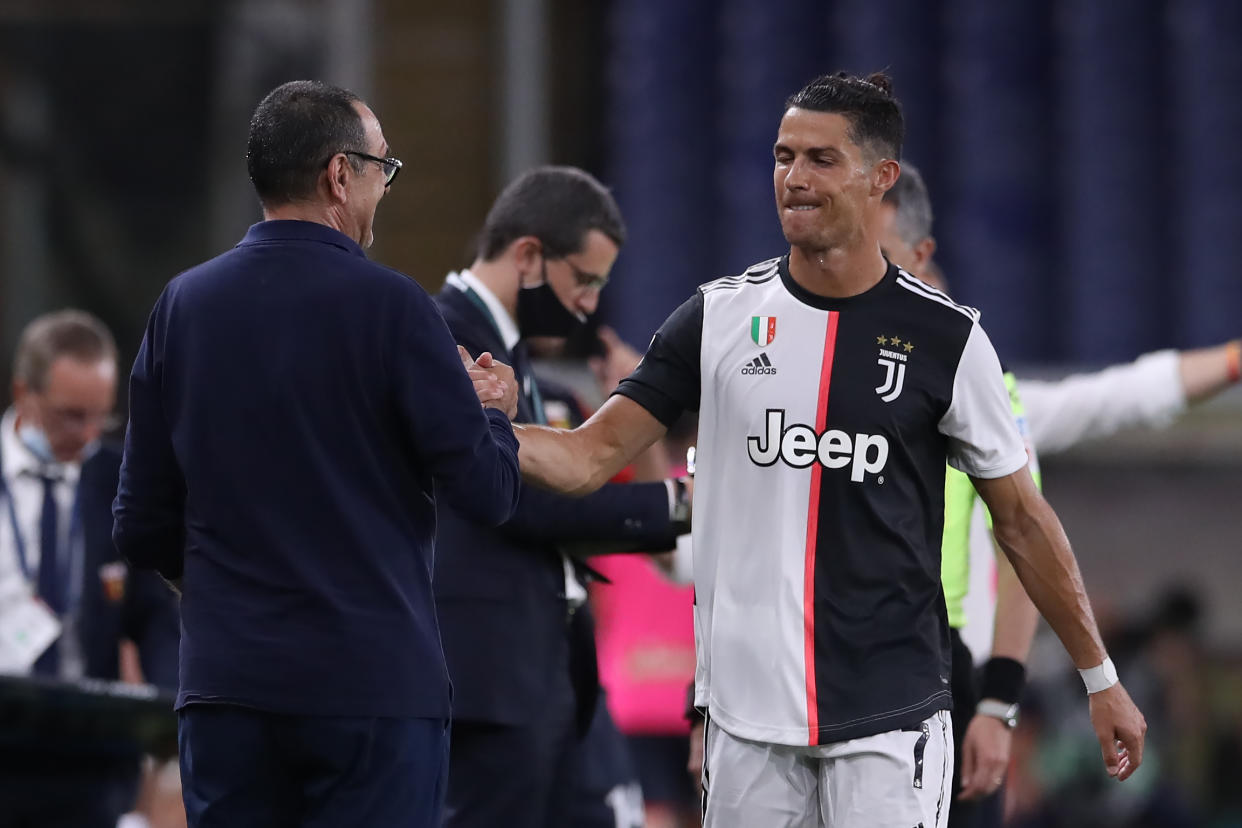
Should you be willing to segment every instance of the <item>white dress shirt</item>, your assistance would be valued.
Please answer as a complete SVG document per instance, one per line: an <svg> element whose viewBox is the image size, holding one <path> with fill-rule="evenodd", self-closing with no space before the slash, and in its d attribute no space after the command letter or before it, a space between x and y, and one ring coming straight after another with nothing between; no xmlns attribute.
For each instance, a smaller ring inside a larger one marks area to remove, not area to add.
<svg viewBox="0 0 1242 828"><path fill-rule="evenodd" d="M488 309L500 334L506 349L511 352L521 339L521 335L516 323L503 304L489 288L467 269L459 272L449 273L445 284L464 292L469 289L477 295ZM571 606L576 607L584 603L587 598L587 592L577 578L572 564L566 556L562 554L562 562L564 571L566 599ZM532 397L530 385L535 381L533 377L527 376L523 378L525 386L523 390L528 399ZM470 355L477 358L478 354Z"/></svg>
<svg viewBox="0 0 1242 828"><path fill-rule="evenodd" d="M44 494L43 474L59 479L53 488L58 510L58 548L62 557L61 567L82 566L81 549L70 550L70 535L73 507L81 471L80 463L46 463L31 452L18 436L16 429L16 411L10 407L0 420L0 476L3 480L3 493L0 497L0 596L7 598L21 591L36 595L41 553L40 525ZM74 618L60 618L67 631L61 631L61 678L72 679L82 675L82 661L75 635L65 633L72 628ZM24 573L19 556L17 536L23 541L28 576ZM82 573L70 568L69 577L80 584ZM74 542L80 545L80 538L74 538Z"/></svg>

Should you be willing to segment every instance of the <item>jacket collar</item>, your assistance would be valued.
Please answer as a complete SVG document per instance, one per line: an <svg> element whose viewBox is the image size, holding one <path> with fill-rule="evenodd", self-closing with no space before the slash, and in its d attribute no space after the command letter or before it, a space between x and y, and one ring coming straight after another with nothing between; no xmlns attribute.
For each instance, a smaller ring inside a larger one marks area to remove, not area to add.
<svg viewBox="0 0 1242 828"><path fill-rule="evenodd" d="M238 246L285 241L307 241L325 243L338 247L354 255L365 258L365 253L358 243L333 228L320 223L297 220L274 220L260 222L251 226Z"/></svg>

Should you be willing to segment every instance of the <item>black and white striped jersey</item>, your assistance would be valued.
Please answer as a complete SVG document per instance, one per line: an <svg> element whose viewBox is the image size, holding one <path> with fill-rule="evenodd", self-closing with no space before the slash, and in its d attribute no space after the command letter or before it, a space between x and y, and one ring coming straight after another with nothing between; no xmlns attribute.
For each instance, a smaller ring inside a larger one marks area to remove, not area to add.
<svg viewBox="0 0 1242 828"><path fill-rule="evenodd" d="M984 479L1003 476L1023 468L1028 458L1015 425L997 356L978 322L979 315L890 264L882 281L860 295L836 300L810 293L793 281L786 257L761 263L741 274L705 284L662 325L639 368L617 389L669 425L683 409L700 410L693 530L698 701L726 731L743 738L792 745L834 742L914 725L950 705L950 650L940 571L945 462Z"/></svg>

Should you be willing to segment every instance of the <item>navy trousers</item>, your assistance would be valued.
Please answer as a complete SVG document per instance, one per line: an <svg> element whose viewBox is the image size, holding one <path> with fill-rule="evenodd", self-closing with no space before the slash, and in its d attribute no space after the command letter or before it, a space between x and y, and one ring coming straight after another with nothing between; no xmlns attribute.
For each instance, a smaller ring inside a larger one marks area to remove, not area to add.
<svg viewBox="0 0 1242 828"><path fill-rule="evenodd" d="M184 800L189 828L276 828L337 828L345 826L384 826L388 828L438 828L441 822L448 764L449 732L446 720L299 716L275 714L225 704L196 704L181 709L178 736Z"/></svg>
<svg viewBox="0 0 1242 828"><path fill-rule="evenodd" d="M627 741L617 729L607 707L605 694L601 691L593 720L586 735L576 746L571 769L573 798L570 804L570 824L574 828L644 828L644 793L633 765Z"/></svg>
<svg viewBox="0 0 1242 828"><path fill-rule="evenodd" d="M448 787L444 828L569 828L572 795L571 769L577 737L575 725L576 701L567 673L552 682L552 692L534 719L525 725L510 725L454 719L452 737L452 764Z"/></svg>

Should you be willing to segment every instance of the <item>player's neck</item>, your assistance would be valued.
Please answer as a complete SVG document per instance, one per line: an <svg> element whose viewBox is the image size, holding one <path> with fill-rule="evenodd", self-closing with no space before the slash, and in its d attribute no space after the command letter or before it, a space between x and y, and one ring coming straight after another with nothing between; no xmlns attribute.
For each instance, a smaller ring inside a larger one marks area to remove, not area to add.
<svg viewBox="0 0 1242 828"><path fill-rule="evenodd" d="M832 298L845 298L863 293L881 281L887 271L887 265L879 251L878 245L873 242L849 247L837 247L825 249L814 249L791 247L789 262L790 275L798 285L815 294Z"/></svg>

